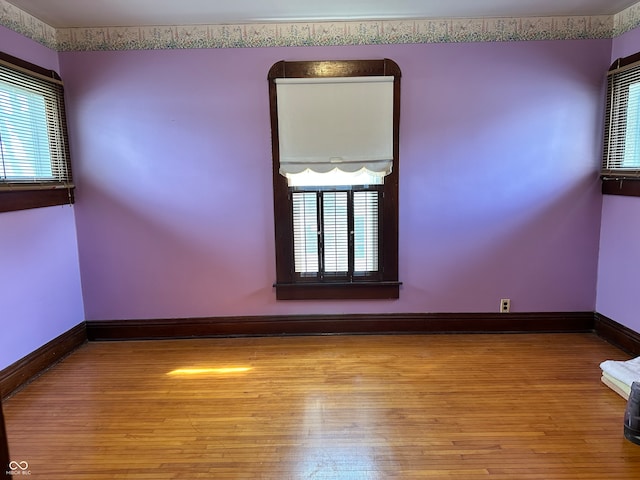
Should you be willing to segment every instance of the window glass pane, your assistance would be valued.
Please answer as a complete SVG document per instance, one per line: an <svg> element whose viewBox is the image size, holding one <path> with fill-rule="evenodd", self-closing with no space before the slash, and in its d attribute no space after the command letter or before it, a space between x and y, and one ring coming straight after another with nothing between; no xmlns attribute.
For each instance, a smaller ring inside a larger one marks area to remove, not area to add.
<svg viewBox="0 0 640 480"><path fill-rule="evenodd" d="M354 224L354 272L373 272L378 270L378 240L379 236L378 227L378 191L356 191L353 198Z"/></svg>
<svg viewBox="0 0 640 480"><path fill-rule="evenodd" d="M627 105L624 158L623 163L623 167L628 168L636 168L640 167L640 82L629 85Z"/></svg>
<svg viewBox="0 0 640 480"><path fill-rule="evenodd" d="M324 192L323 197L323 216L324 238L324 271L327 273L347 272L349 263L348 252L349 247L348 214L348 192Z"/></svg>
<svg viewBox="0 0 640 480"><path fill-rule="evenodd" d="M293 212L294 255L295 273L316 273L319 271L318 236L317 194L314 192L300 192L292 194Z"/></svg>
<svg viewBox="0 0 640 480"><path fill-rule="evenodd" d="M0 82L0 158L1 162L0 179L5 180L50 180L54 178L52 171L45 100L43 96L4 82Z"/></svg>

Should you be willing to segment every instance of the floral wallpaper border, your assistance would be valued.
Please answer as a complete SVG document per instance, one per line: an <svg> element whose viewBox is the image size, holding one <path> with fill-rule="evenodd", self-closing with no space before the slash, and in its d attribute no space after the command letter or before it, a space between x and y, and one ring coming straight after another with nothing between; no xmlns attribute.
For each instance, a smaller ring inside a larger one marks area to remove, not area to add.
<svg viewBox="0 0 640 480"><path fill-rule="evenodd" d="M258 47L351 45L500 41L611 37L613 19L609 16L597 17L496 18L484 19L434 19L402 21L334 22L315 23L178 26L162 26L123 28L78 28L58 30L58 49L63 50L102 50Z"/></svg>
<svg viewBox="0 0 640 480"><path fill-rule="evenodd" d="M5 1L0 0L0 24L58 51L140 50L157 49L261 47L429 43L484 42L601 38L609 38L619 35L640 25L640 2L614 16L567 16L559 17L422 19L416 20L301 23L127 27L77 28L55 29Z"/></svg>
<svg viewBox="0 0 640 480"><path fill-rule="evenodd" d="M614 16L614 28L612 37L616 37L639 26L640 24L640 2L635 3L635 4L619 13Z"/></svg>
<svg viewBox="0 0 640 480"><path fill-rule="evenodd" d="M12 30L55 50L58 42L56 40L57 33L55 29L32 16L4 0L0 0L0 24Z"/></svg>

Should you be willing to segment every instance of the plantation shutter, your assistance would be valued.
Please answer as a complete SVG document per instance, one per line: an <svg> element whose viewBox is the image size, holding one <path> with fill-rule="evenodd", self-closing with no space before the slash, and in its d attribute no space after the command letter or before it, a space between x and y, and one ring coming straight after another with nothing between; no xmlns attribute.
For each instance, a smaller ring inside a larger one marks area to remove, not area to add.
<svg viewBox="0 0 640 480"><path fill-rule="evenodd" d="M354 272L374 272L378 270L379 234L379 193L376 191L357 191L353 193L354 227Z"/></svg>
<svg viewBox="0 0 640 480"><path fill-rule="evenodd" d="M293 218L294 250L294 264L296 273L315 273L319 272L319 254L318 250L319 232L317 200L317 196L316 192L298 192L292 194Z"/></svg>
<svg viewBox="0 0 640 480"><path fill-rule="evenodd" d="M58 80L34 73L0 62L0 186L39 188L72 187L64 108L62 83Z"/></svg>
<svg viewBox="0 0 640 480"><path fill-rule="evenodd" d="M296 192L292 193L294 245L294 260L295 272L304 277L361 275L370 274L379 270L379 229L380 193L377 189L348 191Z"/></svg>
<svg viewBox="0 0 640 480"><path fill-rule="evenodd" d="M626 66L612 69L608 74L607 97L605 123L604 148L602 171L602 176L625 177L640 177L640 63L637 62Z"/></svg>
<svg viewBox="0 0 640 480"><path fill-rule="evenodd" d="M344 191L338 192L323 192L322 196L323 214L323 251L324 273L347 273L349 270L349 237L348 214L348 193Z"/></svg>

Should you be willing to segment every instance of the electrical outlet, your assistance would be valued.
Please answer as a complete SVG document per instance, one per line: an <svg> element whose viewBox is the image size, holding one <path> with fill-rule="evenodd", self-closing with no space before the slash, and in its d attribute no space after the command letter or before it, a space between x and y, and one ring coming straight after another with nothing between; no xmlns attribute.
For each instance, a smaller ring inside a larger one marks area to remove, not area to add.
<svg viewBox="0 0 640 480"><path fill-rule="evenodd" d="M510 309L510 299L501 299L500 302L500 313L509 313Z"/></svg>

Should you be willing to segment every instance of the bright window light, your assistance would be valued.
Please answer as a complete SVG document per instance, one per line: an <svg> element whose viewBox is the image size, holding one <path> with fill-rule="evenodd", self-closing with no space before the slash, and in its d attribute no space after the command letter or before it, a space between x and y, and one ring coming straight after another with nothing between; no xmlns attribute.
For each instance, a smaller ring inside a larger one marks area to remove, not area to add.
<svg viewBox="0 0 640 480"><path fill-rule="evenodd" d="M625 144L623 164L624 168L636 168L640 167L640 83L634 83L629 86L626 122Z"/></svg>

